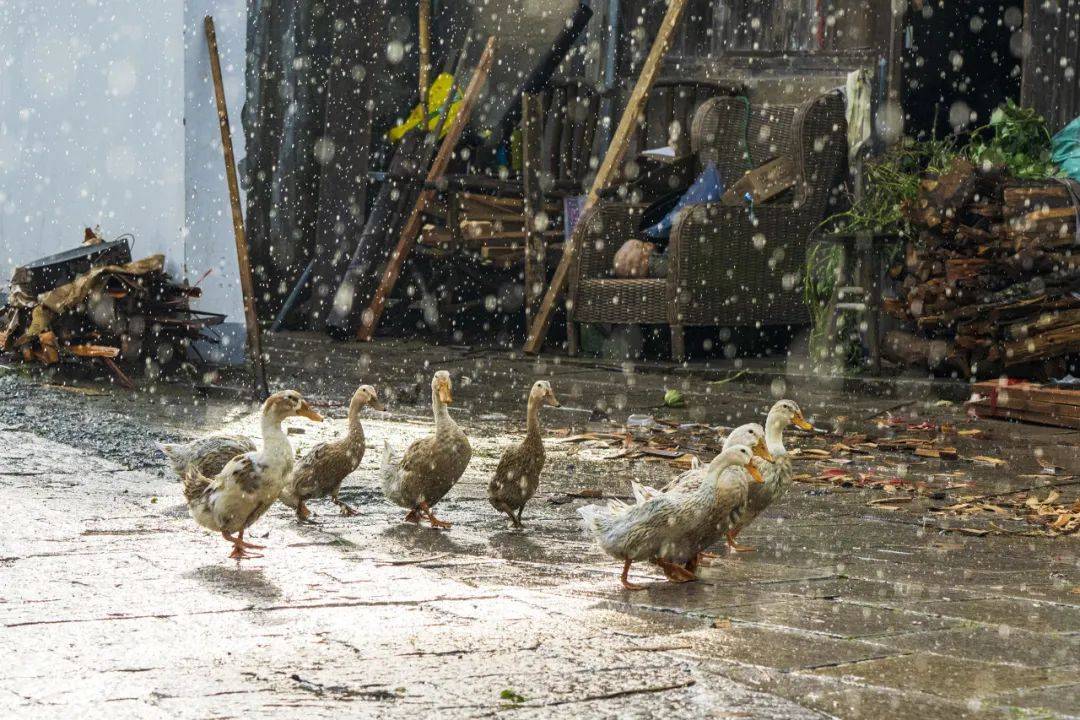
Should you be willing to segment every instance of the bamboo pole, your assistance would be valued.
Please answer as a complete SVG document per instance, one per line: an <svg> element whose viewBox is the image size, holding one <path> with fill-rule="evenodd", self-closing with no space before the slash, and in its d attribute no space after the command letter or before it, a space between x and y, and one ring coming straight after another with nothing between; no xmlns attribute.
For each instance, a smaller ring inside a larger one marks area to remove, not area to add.
<svg viewBox="0 0 1080 720"><path fill-rule="evenodd" d="M597 204L601 192L617 177L628 148L630 137L660 68L662 61L686 4L688 0L669 0L669 5L624 111L581 211L582 217ZM585 231L585 224L579 221L565 246L562 258L529 330L529 335L524 348L527 353L537 353L541 348L548 331L555 306L565 289Z"/></svg>
<svg viewBox="0 0 1080 720"><path fill-rule="evenodd" d="M362 341L370 340L380 320L385 304L399 277L405 259L414 246L422 228L424 211L428 204L434 198L435 190L425 188L418 196L413 209L404 226L398 241L388 260L382 279L369 306L362 314L362 324L357 337ZM462 135L493 63L495 36L490 36L477 67L464 94L452 123L426 176L425 185L429 186L437 181L445 172L452 154Z"/></svg>
<svg viewBox="0 0 1080 720"><path fill-rule="evenodd" d="M225 169L230 199L235 240L246 324L248 352L253 369L255 395L264 400L269 394L267 384L260 329L256 313L254 288L239 192L231 133L223 85L219 54L213 18L207 14L204 19L204 26L208 47L224 156Z"/></svg>

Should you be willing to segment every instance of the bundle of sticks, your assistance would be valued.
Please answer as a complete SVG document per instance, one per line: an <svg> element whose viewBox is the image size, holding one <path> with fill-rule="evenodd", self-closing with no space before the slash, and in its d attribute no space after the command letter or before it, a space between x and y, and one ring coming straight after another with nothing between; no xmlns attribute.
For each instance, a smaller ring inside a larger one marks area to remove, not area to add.
<svg viewBox="0 0 1080 720"><path fill-rule="evenodd" d="M886 303L886 311L903 320L907 329L888 333L884 351L903 363L955 371L965 377L993 377L1006 373L1013 376L1037 378L1064 375L1068 355L1080 352L1080 241L1072 187L1058 180L1028 181L1012 179L999 169L984 170L959 157L943 175L922 180L917 198L903 209L918 235L907 244L903 266L894 268L894 275L901 279L898 299Z"/></svg>

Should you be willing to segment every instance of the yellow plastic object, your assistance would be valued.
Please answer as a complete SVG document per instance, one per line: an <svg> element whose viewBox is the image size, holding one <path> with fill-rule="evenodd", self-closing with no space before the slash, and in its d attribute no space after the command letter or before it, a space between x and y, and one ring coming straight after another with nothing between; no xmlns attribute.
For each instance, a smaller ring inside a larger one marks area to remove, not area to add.
<svg viewBox="0 0 1080 720"><path fill-rule="evenodd" d="M409 132L420 125L426 118L428 130L434 130L438 123L440 110L449 93L454 81L453 75L446 73L441 73L433 82L427 94L426 111L423 103L417 105L404 122L391 129L387 135L390 142L397 142ZM449 107L446 121L442 128L440 137L447 133L459 109L461 98L460 93L455 93L455 98Z"/></svg>

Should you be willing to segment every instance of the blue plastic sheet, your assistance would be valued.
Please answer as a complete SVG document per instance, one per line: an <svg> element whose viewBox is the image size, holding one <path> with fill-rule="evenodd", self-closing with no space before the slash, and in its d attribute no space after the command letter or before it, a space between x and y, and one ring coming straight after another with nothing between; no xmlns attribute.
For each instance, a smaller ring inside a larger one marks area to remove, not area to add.
<svg viewBox="0 0 1080 720"><path fill-rule="evenodd" d="M724 187L719 173L714 163L709 163L671 211L658 223L644 230L645 235L651 238L660 239L667 238L670 234L674 221L681 210L688 205L718 201L724 193Z"/></svg>
<svg viewBox="0 0 1080 720"><path fill-rule="evenodd" d="M1074 180L1080 181L1080 116L1071 122L1055 135L1051 139L1052 159L1060 168L1065 175Z"/></svg>

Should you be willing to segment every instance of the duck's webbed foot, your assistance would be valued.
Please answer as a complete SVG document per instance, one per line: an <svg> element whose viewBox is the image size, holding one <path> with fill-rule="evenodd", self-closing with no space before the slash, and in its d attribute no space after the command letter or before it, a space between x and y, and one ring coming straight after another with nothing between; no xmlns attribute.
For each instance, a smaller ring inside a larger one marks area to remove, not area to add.
<svg viewBox="0 0 1080 720"><path fill-rule="evenodd" d="M729 530L727 534L727 542L730 548L736 552L754 552L756 548L749 546L743 546L738 544L735 539L739 532L735 530Z"/></svg>
<svg viewBox="0 0 1080 720"><path fill-rule="evenodd" d="M256 544L250 543L244 540L243 536L245 531L241 530L238 534L237 538L240 545L245 548L250 549L265 549L265 546Z"/></svg>
<svg viewBox="0 0 1080 720"><path fill-rule="evenodd" d="M638 584L632 583L628 580L628 573L632 564L632 560L626 560L620 577L620 582L625 589L631 591L638 591L647 589L643 586Z"/></svg>
<svg viewBox="0 0 1080 720"><path fill-rule="evenodd" d="M337 496L333 496L331 499L333 503L339 507L341 515L349 517L355 516L359 513L357 510L338 498Z"/></svg>
<svg viewBox="0 0 1080 720"><path fill-rule="evenodd" d="M264 557L260 554L251 552L243 547L244 546L238 544L233 547L232 551L228 556L229 558L238 560L259 558Z"/></svg>
<svg viewBox="0 0 1080 720"><path fill-rule="evenodd" d="M305 500L298 500L296 508L296 514L298 522L303 523L315 523L312 519L312 513L306 505Z"/></svg>
<svg viewBox="0 0 1080 720"><path fill-rule="evenodd" d="M452 527L451 523L437 519L426 502L421 501L419 505L420 512L425 516L433 528L448 529Z"/></svg>
<svg viewBox="0 0 1080 720"><path fill-rule="evenodd" d="M658 557L654 562L660 566L668 580L675 583L683 583L693 581L697 579L695 574L681 565Z"/></svg>
<svg viewBox="0 0 1080 720"><path fill-rule="evenodd" d="M231 535L225 531L220 531L223 538L233 544L233 549L228 557L234 559L249 559L262 557L262 555L254 553L248 552L249 549L260 549L264 547L245 542L242 538L242 531L236 536Z"/></svg>
<svg viewBox="0 0 1080 720"><path fill-rule="evenodd" d="M418 524L421 518L420 511L416 508L412 508L407 514L404 519L404 522L410 522L408 523Z"/></svg>

